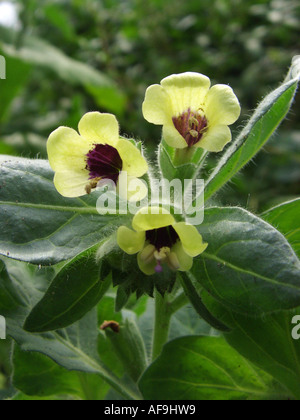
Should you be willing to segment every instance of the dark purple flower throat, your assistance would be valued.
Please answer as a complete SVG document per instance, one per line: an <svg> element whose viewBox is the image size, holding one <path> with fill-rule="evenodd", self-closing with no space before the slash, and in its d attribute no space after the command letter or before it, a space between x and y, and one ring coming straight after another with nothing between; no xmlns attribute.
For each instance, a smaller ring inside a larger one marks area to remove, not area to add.
<svg viewBox="0 0 300 420"><path fill-rule="evenodd" d="M121 158L117 149L109 145L105 144L96 144L94 148L88 152L86 160L87 164L86 168L90 173L89 179L93 180L110 179L116 184L118 180L120 172L122 169L123 163Z"/></svg>
<svg viewBox="0 0 300 420"><path fill-rule="evenodd" d="M150 244L155 246L156 250L159 251L163 248L166 247L170 248L176 243L179 238L178 234L172 226L167 226L169 227L164 227L157 229L146 231L146 238L150 243Z"/></svg>

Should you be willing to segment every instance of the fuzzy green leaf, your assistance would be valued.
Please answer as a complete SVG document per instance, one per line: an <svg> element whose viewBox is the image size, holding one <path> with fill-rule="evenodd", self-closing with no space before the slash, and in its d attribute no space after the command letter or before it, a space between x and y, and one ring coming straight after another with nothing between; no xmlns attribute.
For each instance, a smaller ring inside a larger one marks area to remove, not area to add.
<svg viewBox="0 0 300 420"><path fill-rule="evenodd" d="M13 383L16 389L20 390L29 396L35 396L42 397L54 395L60 395L64 394L77 396L81 396L81 388L79 378L77 373L68 371L59 366L47 357L39 353L27 352L22 351L18 345L14 345L13 362L14 367L13 378Z"/></svg>
<svg viewBox="0 0 300 420"><path fill-rule="evenodd" d="M231 332L225 335L227 342L244 357L271 375L293 393L294 397L300 400L300 340L293 340L292 335L292 331L295 326L292 322L293 317L300 313L300 307L291 311L285 311L255 319L228 310L205 292L202 295L203 300L215 316L219 318L231 328Z"/></svg>
<svg viewBox="0 0 300 420"><path fill-rule="evenodd" d="M206 211L204 222L199 229L205 241L209 244L207 250L194 260L194 265L191 271L196 281L202 286L217 300L231 310L252 316L256 316L284 309L291 309L300 305L300 262L289 244L282 234L270 225L247 211L239 208L211 208Z"/></svg>
<svg viewBox="0 0 300 420"><path fill-rule="evenodd" d="M38 352L50 358L66 369L99 375L102 379L116 390L124 397L128 399L137 399L139 395L136 390L130 389L103 364L98 355L98 333L97 311L93 310L78 322L65 329L39 334L30 334L23 329L24 322L33 308L42 297L53 277L53 272L50 268L39 270L37 267L6 259L6 269L2 268L0 279L0 288L3 292L0 302L0 312L7 320L7 335L15 340L23 351ZM4 269L6 275L1 275Z"/></svg>
<svg viewBox="0 0 300 420"><path fill-rule="evenodd" d="M56 190L52 182L54 174L47 161L7 157L1 156L0 161L0 228L1 232L0 245L0 254L16 259L36 264L48 265L71 259L83 251L100 242L109 235L121 224L125 224L129 216L111 215L101 215L97 212L96 205L99 193L95 193L81 198L68 199L61 196Z"/></svg>
<svg viewBox="0 0 300 420"><path fill-rule="evenodd" d="M100 278L100 266L96 264L95 257L95 250L89 250L79 255L63 266L51 284L45 295L42 299L33 309L26 320L24 327L25 330L31 332L43 332L65 328L79 320L97 304L104 295L111 283L111 278L103 279Z"/></svg>
<svg viewBox="0 0 300 420"><path fill-rule="evenodd" d="M173 340L165 346L161 356L150 366L141 379L140 388L145 399L156 400L238 400L279 398L283 397L288 398L289 394L283 395L274 385L271 378L262 372L255 371L244 358L229 346L222 337L198 337L190 336Z"/></svg>
<svg viewBox="0 0 300 420"><path fill-rule="evenodd" d="M265 212L261 216L262 218L271 224L281 232L287 239L299 257L300 257L300 198L281 204Z"/></svg>

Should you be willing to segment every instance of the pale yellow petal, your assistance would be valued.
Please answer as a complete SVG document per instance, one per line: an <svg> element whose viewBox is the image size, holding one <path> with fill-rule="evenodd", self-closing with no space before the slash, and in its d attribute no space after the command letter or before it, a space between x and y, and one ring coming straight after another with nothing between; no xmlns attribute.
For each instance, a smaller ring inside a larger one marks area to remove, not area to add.
<svg viewBox="0 0 300 420"><path fill-rule="evenodd" d="M90 112L83 116L79 123L79 132L83 138L90 142L90 144L107 144L114 147L119 139L119 127L117 119L114 115L96 112Z"/></svg>
<svg viewBox="0 0 300 420"><path fill-rule="evenodd" d="M54 178L54 184L57 190L62 196L70 198L79 197L87 194L86 190L86 186L89 182L88 175L89 175L87 170L80 171L76 171L70 169L63 172L56 172Z"/></svg>
<svg viewBox="0 0 300 420"><path fill-rule="evenodd" d="M181 271L188 271L192 268L193 264L193 258L185 252L184 247L183 249L182 243L178 241L172 248L171 251L175 253L179 262L180 266L178 270Z"/></svg>
<svg viewBox="0 0 300 420"><path fill-rule="evenodd" d="M140 179L135 177L129 176L127 172L121 170L119 177L117 187L117 191L120 196L121 197L131 202L135 202L143 200L147 196L148 192L148 188L146 182Z"/></svg>
<svg viewBox="0 0 300 420"><path fill-rule="evenodd" d="M64 127L60 127L51 134L47 142L47 152L50 165L54 171L63 171L68 169L77 170L83 170L86 166L86 155L90 149L90 144L80 137L76 131L70 128Z"/></svg>
<svg viewBox="0 0 300 420"><path fill-rule="evenodd" d="M163 208L157 207L148 207L142 209L134 216L132 224L133 228L137 231L146 231L168 226L175 224L175 219L169 212Z"/></svg>
<svg viewBox="0 0 300 420"><path fill-rule="evenodd" d="M119 139L115 146L118 151L123 163L122 170L127 172L129 176L139 177L143 176L148 170L148 165L138 148L133 145L130 141L120 138Z"/></svg>
<svg viewBox="0 0 300 420"><path fill-rule="evenodd" d="M172 75L162 80L161 84L169 96L171 101L173 116L178 116L190 108L192 111L196 111L200 108L202 108L204 99L210 87L210 79L204 75L199 73L187 72L187 73Z"/></svg>
<svg viewBox="0 0 300 420"><path fill-rule="evenodd" d="M179 237L184 250L190 257L195 257L204 252L208 245L207 243L203 243L202 237L195 226L186 224L185 222L178 222L173 227L177 233Z"/></svg>
<svg viewBox="0 0 300 420"><path fill-rule="evenodd" d="M240 116L241 108L238 100L231 87L227 85L218 84L212 87L209 91L206 97L205 102L205 114L208 121L209 126L216 125L230 125L234 123Z"/></svg>
<svg viewBox="0 0 300 420"><path fill-rule="evenodd" d="M131 255L135 254L139 252L143 249L145 241L145 232L137 232L130 229L124 226L122 226L118 229L117 236L117 242L120 248L125 252L130 255Z"/></svg>
<svg viewBox="0 0 300 420"><path fill-rule="evenodd" d="M171 103L170 99L168 95L161 85L151 85L146 91L145 99L142 108L144 117L148 122L159 125L162 125L172 118L172 110Z"/></svg>
<svg viewBox="0 0 300 420"><path fill-rule="evenodd" d="M223 150L226 144L230 142L232 138L231 132L229 127L224 125L217 125L209 128L203 137L195 146L200 147L210 152L219 152Z"/></svg>
<svg viewBox="0 0 300 420"><path fill-rule="evenodd" d="M170 147L177 148L185 148L187 147L187 143L185 140L175 127L172 120L171 121L164 125L163 128L163 138Z"/></svg>

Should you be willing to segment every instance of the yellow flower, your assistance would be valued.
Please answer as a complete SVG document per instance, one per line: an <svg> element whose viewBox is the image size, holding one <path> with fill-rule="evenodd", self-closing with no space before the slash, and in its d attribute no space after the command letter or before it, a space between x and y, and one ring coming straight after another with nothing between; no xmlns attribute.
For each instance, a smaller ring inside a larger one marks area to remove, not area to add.
<svg viewBox="0 0 300 420"><path fill-rule="evenodd" d="M199 73L188 72L182 74L172 75L162 80L160 85L153 85L148 88L146 92L145 100L143 104L143 115L146 120L154 124L163 125L163 137L167 144L175 148L198 147L202 148L210 152L218 152L222 150L227 143L231 141L231 132L228 126L234 123L240 117L240 104L232 89L228 86L219 84L210 88L211 84L209 78Z"/></svg>
<svg viewBox="0 0 300 420"><path fill-rule="evenodd" d="M184 222L176 222L174 218L168 211L163 208L157 207L148 207L142 209L134 216L132 224L133 230L123 226L118 229L117 240L119 247L125 252L130 255L138 253L138 264L141 270L147 275L162 272L163 268L163 264L167 264L171 270L188 271L192 268L193 262L193 258L201 254L207 248L208 244L204 243L201 236L195 226L189 225Z"/></svg>
<svg viewBox="0 0 300 420"><path fill-rule="evenodd" d="M95 189L100 180L112 180L118 188L122 176L126 173L129 180L133 180L144 175L148 169L147 164L140 151L129 141L119 137L119 125L114 115L96 112L92 112L84 115L79 124L79 135L75 130L65 127L61 127L54 131L50 136L47 143L47 148L50 165L55 172L54 183L56 188L60 194L66 197L77 197L85 195ZM124 191L118 191L121 196Z"/></svg>

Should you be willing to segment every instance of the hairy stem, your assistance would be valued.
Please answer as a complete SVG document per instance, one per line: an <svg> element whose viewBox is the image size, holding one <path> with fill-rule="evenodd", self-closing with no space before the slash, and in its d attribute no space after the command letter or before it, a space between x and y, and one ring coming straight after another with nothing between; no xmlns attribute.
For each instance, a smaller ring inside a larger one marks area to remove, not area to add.
<svg viewBox="0 0 300 420"><path fill-rule="evenodd" d="M176 297L171 301L168 300L168 296L166 293L163 298L160 293L156 291L155 294L155 319L153 337L152 356L152 360L156 359L161 353L162 349L164 345L168 340L170 324L173 314L183 307L188 301L188 300L184 292Z"/></svg>
<svg viewBox="0 0 300 420"><path fill-rule="evenodd" d="M155 293L155 320L153 337L152 356L152 360L156 359L160 354L164 345L168 339L169 331L171 316L168 306L167 293L163 298L157 290Z"/></svg>

